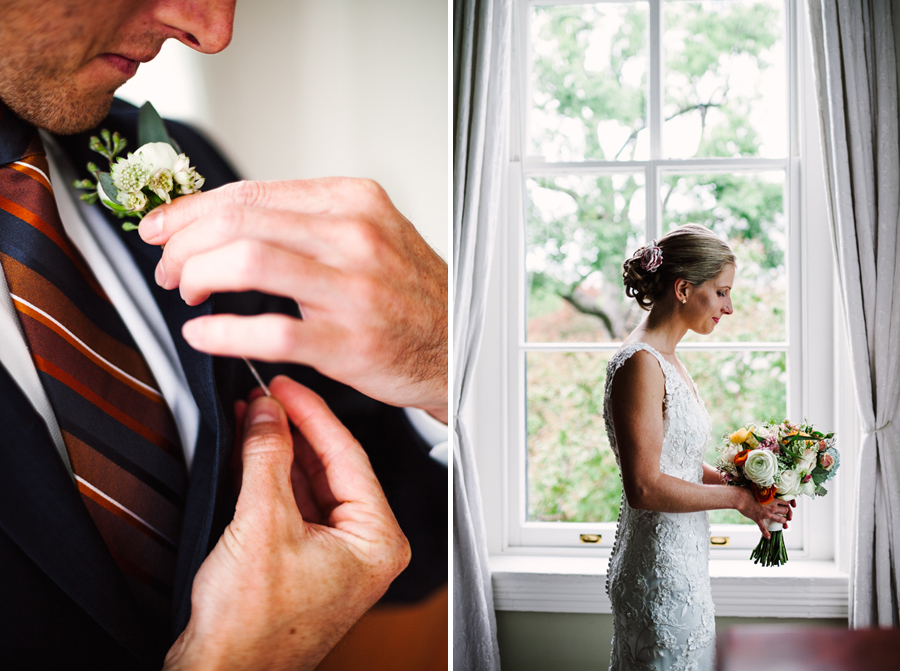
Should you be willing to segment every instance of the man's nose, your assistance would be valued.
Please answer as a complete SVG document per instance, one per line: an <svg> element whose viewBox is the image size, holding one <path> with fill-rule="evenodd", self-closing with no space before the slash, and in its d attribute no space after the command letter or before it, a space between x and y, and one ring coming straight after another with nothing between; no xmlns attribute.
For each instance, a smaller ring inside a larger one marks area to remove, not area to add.
<svg viewBox="0 0 900 671"><path fill-rule="evenodd" d="M221 52L231 41L236 0L195 0L189 3L182 0L160 0L154 12L154 18L174 31L173 37L188 46L202 53L211 54Z"/></svg>

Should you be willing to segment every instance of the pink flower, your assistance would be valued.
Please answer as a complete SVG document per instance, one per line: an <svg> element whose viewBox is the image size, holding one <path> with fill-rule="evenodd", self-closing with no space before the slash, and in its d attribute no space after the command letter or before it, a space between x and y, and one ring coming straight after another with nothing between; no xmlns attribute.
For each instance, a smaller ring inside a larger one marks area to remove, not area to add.
<svg viewBox="0 0 900 671"><path fill-rule="evenodd" d="M830 454L824 453L820 455L819 463L822 468L827 471L831 470L835 462L834 457Z"/></svg>
<svg viewBox="0 0 900 671"><path fill-rule="evenodd" d="M818 443L818 448L819 452L824 452L827 448L828 447L825 440L820 440Z"/></svg>
<svg viewBox="0 0 900 671"><path fill-rule="evenodd" d="M805 484L805 483L809 482L812 478L813 477L809 474L807 474L807 475L803 477L801 482Z"/></svg>
<svg viewBox="0 0 900 671"><path fill-rule="evenodd" d="M645 247L641 255L641 266L644 270L655 273L662 264L663 258L661 249L654 244L648 245L650 246Z"/></svg>

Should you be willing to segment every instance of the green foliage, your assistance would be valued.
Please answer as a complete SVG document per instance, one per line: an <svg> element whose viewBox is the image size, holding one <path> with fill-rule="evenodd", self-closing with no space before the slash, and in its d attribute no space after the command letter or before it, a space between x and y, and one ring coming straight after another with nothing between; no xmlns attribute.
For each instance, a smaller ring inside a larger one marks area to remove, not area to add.
<svg viewBox="0 0 900 671"><path fill-rule="evenodd" d="M180 152L178 145L169 135L162 119L151 103L148 101L141 106L139 113L138 130L138 142L139 146L153 142L157 142L166 143L172 146L176 153Z"/></svg>
<svg viewBox="0 0 900 671"><path fill-rule="evenodd" d="M530 520L580 522L616 521L621 497L621 483L617 466L606 436L602 414L603 384L608 356L600 353L530 353L527 362L528 406L528 515Z"/></svg>
<svg viewBox="0 0 900 671"><path fill-rule="evenodd" d="M532 81L535 107L559 120L570 119L580 123L584 134L584 158L612 159L617 157L604 155L596 127L597 121L618 120L635 132L645 127L646 101L646 73L634 82L625 77L626 69L637 60L646 59L646 34L647 12L645 7L633 5L620 13L602 5L534 7L534 24L537 28L535 40L545 47L537 51L532 66ZM593 32L604 22L618 19L620 23L611 40L607 67L597 71L586 62ZM552 130L548 129L546 133L534 139L540 144L554 139Z"/></svg>

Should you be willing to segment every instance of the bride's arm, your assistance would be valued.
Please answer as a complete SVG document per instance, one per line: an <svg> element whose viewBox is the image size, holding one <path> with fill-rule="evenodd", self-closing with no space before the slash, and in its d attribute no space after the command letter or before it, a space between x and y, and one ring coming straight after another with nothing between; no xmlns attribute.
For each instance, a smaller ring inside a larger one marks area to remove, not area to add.
<svg viewBox="0 0 900 671"><path fill-rule="evenodd" d="M781 522L791 519L791 506L778 499L763 507L748 489L720 484L695 484L660 472L660 459L664 435L663 406L665 387L664 375L655 357L648 352L638 351L616 372L612 385L610 405L621 466L624 490L629 504L632 508L677 513L721 509L734 509L758 524L763 534L769 536L765 523L769 519ZM708 474L704 467L704 483Z"/></svg>
<svg viewBox="0 0 900 671"><path fill-rule="evenodd" d="M723 484L722 474L716 468L705 462L702 465L703 473L702 480L703 484Z"/></svg>

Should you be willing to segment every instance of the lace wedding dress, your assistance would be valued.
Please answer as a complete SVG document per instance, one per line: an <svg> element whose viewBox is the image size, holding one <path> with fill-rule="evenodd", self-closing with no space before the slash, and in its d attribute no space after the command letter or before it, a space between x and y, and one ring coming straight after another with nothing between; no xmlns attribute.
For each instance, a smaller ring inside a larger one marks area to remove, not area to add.
<svg viewBox="0 0 900 671"><path fill-rule="evenodd" d="M708 567L709 525L707 512L669 513L631 509L623 492L615 544L610 558L607 585L614 621L610 671L711 671L714 663L715 626ZM703 458L709 437L709 417L693 383L689 386L673 365L646 343L634 343L621 348L608 363L604 400L604 417L611 446L619 463L619 457L609 407L612 380L618 369L638 350L648 351L658 360L665 377L664 418L664 437L660 462L660 472L691 482L701 483Z"/></svg>

